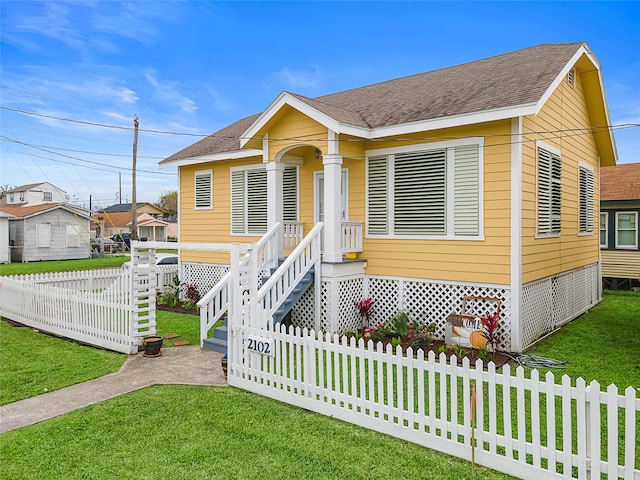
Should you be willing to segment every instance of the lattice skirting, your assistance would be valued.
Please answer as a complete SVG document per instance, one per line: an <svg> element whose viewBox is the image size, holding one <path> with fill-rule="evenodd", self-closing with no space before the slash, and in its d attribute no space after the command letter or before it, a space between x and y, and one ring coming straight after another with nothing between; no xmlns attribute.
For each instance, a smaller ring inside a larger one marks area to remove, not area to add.
<svg viewBox="0 0 640 480"><path fill-rule="evenodd" d="M599 264L592 264L567 272L533 282L523 286L522 293L522 312L521 316L522 344L523 349L533 344L540 338L566 323L574 319L596 304L601 299Z"/></svg>
<svg viewBox="0 0 640 480"><path fill-rule="evenodd" d="M342 333L359 329L363 326L355 302L370 296L375 302L370 321L372 325L389 322L390 318L400 312L406 312L412 320L436 324L436 337L444 339L446 317L451 313L460 312L463 297L467 295L499 298L501 302L500 350L511 350L511 305L510 290L503 286L490 286L446 283L417 279L364 276L358 276L321 282L321 330ZM313 328L314 324L313 290L311 288L298 302L293 311L292 322L294 326ZM468 306L467 312L471 314L483 314L496 306L480 302L472 302Z"/></svg>
<svg viewBox="0 0 640 480"><path fill-rule="evenodd" d="M195 263L182 263L181 276L181 282L188 284L195 284L198 288L198 292L203 295L216 285L220 280L229 270L229 266L227 265Z"/></svg>

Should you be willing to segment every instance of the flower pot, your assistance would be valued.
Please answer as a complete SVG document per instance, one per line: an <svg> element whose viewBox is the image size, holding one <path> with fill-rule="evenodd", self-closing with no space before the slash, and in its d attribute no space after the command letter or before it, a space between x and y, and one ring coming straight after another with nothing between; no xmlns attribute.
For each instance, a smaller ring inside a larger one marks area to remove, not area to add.
<svg viewBox="0 0 640 480"><path fill-rule="evenodd" d="M163 341L162 337L157 336L145 337L142 342L144 350L144 356L156 356L160 354L161 346L162 348Z"/></svg>

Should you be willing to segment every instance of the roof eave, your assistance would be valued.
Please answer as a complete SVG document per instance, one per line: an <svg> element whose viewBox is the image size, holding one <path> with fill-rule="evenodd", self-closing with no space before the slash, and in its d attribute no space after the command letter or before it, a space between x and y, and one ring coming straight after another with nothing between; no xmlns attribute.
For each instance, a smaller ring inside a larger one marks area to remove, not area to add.
<svg viewBox="0 0 640 480"><path fill-rule="evenodd" d="M287 105L297 110L331 130L337 133L347 133L340 130L341 125L338 121L314 108L287 92L282 92L241 136L240 146L243 147L256 136L261 129L286 105Z"/></svg>
<svg viewBox="0 0 640 480"><path fill-rule="evenodd" d="M172 160L168 161L163 161L158 164L161 169L173 167L180 167L199 164L202 163L248 158L258 156L262 157L263 152L259 149L245 149L243 150L238 150L205 155Z"/></svg>

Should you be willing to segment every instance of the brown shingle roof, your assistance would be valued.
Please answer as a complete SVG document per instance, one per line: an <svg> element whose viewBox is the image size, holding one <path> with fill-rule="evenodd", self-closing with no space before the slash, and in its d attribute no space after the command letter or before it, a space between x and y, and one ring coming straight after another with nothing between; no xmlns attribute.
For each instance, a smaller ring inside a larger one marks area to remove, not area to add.
<svg viewBox="0 0 640 480"><path fill-rule="evenodd" d="M13 215L18 218L22 218L30 216L34 214L63 207L62 208L75 211L80 210L76 207L70 206L63 203L46 203L32 206L4 206L0 207L0 210L6 213ZM82 214L82 216L87 216L86 214Z"/></svg>
<svg viewBox="0 0 640 480"><path fill-rule="evenodd" d="M632 163L628 164L621 164L614 166L602 167L600 171L600 195L601 201L611 201L640 200L640 163Z"/></svg>
<svg viewBox="0 0 640 480"><path fill-rule="evenodd" d="M311 99L297 94L291 94L311 107L346 125L368 128L386 127L447 117L530 104L538 102L583 43L544 44L460 65L392 80ZM160 163L211 154L240 150L239 136L258 118L258 114L239 121L209 136L165 159Z"/></svg>

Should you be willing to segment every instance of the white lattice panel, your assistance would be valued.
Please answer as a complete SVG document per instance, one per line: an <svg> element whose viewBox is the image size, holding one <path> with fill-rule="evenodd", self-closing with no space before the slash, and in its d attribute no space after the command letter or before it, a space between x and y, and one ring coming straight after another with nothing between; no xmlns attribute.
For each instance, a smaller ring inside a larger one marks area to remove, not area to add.
<svg viewBox="0 0 640 480"><path fill-rule="evenodd" d="M597 303L599 298L598 263L584 267L575 270L537 281L523 286L521 323L522 333L522 345L523 349L531 345L541 337L563 324L574 319Z"/></svg>
<svg viewBox="0 0 640 480"><path fill-rule="evenodd" d="M314 294L315 288L313 284L311 287L306 291L293 308L291 318L293 326L302 328L306 328L310 330L315 329L314 320Z"/></svg>
<svg viewBox="0 0 640 480"><path fill-rule="evenodd" d="M387 323L391 317L400 312L407 313L412 320L436 324L435 337L444 338L446 318L450 313L461 313L463 296L477 296L498 298L501 302L500 323L498 333L500 340L499 350L510 350L511 344L511 305L510 290L503 287L490 287L479 285L472 285L452 284L412 279L392 279L381 277L368 277L369 295L376 301L373 317L375 324ZM496 308L481 302L469 302L470 314L483 314Z"/></svg>
<svg viewBox="0 0 640 480"><path fill-rule="evenodd" d="M355 279L341 280L336 281L339 294L338 315L338 321L336 327L336 331L340 333L357 330L363 327L363 322L355 303L362 300L363 284L363 278L353 278Z"/></svg>
<svg viewBox="0 0 640 480"><path fill-rule="evenodd" d="M194 263L182 263L181 277L180 278L182 283L189 284L193 284L197 285L199 293L203 295L216 285L220 280L229 270L229 266L225 265Z"/></svg>

